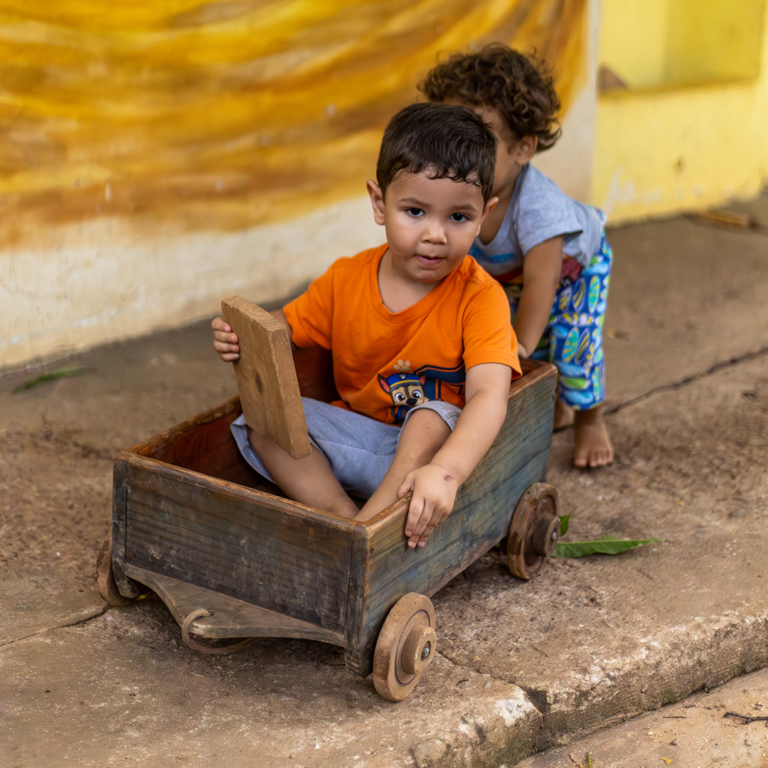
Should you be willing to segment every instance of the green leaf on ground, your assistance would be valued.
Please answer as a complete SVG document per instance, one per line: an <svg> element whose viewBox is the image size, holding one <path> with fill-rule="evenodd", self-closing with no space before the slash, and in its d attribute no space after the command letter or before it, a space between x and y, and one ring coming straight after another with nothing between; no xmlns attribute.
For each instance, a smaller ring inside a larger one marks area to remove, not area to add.
<svg viewBox="0 0 768 768"><path fill-rule="evenodd" d="M570 519L571 514L566 515L560 516L560 530L559 535L563 536L568 532Z"/></svg>
<svg viewBox="0 0 768 768"><path fill-rule="evenodd" d="M610 537L602 537L596 540L579 542L558 542L551 557L570 558L581 557L597 553L602 554L615 555L645 545L660 541L656 538L640 540L623 540Z"/></svg>
<svg viewBox="0 0 768 768"><path fill-rule="evenodd" d="M84 366L76 366L74 367L64 367L46 373L22 383L13 390L14 393L25 391L43 383L57 379L79 375L86 371Z"/></svg>

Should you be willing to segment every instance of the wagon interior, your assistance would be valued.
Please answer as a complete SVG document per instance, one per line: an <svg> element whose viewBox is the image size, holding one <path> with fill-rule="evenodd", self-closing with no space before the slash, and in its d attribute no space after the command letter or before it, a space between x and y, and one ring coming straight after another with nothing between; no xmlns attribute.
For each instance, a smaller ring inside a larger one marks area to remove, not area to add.
<svg viewBox="0 0 768 768"><path fill-rule="evenodd" d="M230 430L230 425L242 412L238 396L223 405L161 434L133 448L132 452L181 468L284 498L281 490L254 471L240 454ZM331 352L327 349L309 348L294 350L294 361L301 395L326 402L340 399L333 380ZM528 360L522 360L523 375L533 370L539 365ZM362 506L367 499L357 497L358 506Z"/></svg>
<svg viewBox="0 0 768 768"><path fill-rule="evenodd" d="M230 425L241 413L239 398L235 397L222 406L163 433L135 447L132 451L168 464L284 498L284 494L277 486L258 475L242 457L231 434ZM314 348L294 350L294 359L301 395L328 402L339 399L333 380L331 352L327 350Z"/></svg>

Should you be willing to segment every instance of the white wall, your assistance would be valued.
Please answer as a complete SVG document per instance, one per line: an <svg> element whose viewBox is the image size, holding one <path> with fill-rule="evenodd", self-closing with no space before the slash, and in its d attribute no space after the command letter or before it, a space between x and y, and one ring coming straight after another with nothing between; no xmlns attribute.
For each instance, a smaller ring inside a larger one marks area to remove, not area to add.
<svg viewBox="0 0 768 768"><path fill-rule="evenodd" d="M373 222L368 196L333 205L297 219L232 234L210 233L151 240L137 234L119 218L63 227L56 231L56 248L8 252L0 260L0 367L13 366L164 328L175 327L218 313L220 300L235 293L257 302L279 300L303 287L337 257L352 254L384 241L384 230Z"/></svg>

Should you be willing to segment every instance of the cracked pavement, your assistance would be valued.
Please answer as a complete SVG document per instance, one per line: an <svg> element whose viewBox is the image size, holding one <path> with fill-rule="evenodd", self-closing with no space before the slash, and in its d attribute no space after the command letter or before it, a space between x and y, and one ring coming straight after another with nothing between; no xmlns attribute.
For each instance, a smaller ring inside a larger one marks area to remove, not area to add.
<svg viewBox="0 0 768 768"><path fill-rule="evenodd" d="M93 587L93 563L110 518L112 459L115 453L227 399L235 391L234 376L212 353L207 323L92 350L46 366L84 365L86 372L14 394L14 387L42 371L9 371L0 376L0 596L0 661L4 682L0 706L0 743L6 745L3 766L166 766L402 766L510 766L534 753L591 738L590 734L768 665L768 470L768 311L768 196L745 206L760 228L718 227L683 218L623 227L608 232L616 255L606 325L607 421L617 452L613 466L597 472L580 472L570 467L571 431L554 435L549 474L571 519L570 541L608 535L624 538L658 537L662 542L618 556L551 561L531 583L511 578L499 551L489 553L435 595L439 654L410 698L398 705L379 699L371 683L346 672L340 650L311 641L265 639L232 656L202 656L183 645L179 628L161 601L151 596L125 608L107 609Z"/></svg>

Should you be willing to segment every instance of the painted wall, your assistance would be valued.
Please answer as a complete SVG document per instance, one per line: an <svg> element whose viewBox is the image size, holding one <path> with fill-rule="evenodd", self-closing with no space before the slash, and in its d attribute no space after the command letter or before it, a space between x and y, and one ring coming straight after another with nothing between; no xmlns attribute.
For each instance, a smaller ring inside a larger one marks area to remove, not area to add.
<svg viewBox="0 0 768 768"><path fill-rule="evenodd" d="M608 0L603 0L597 61L608 68L628 86L603 92L598 98L591 202L605 209L613 223L709 207L736 198L755 196L768 179L768 35L765 22L765 0Z"/></svg>
<svg viewBox="0 0 768 768"><path fill-rule="evenodd" d="M274 301L303 287L335 258L381 242L384 233L373 224L363 184L373 173L382 129L393 112L418 98L414 85L442 54L495 40L536 51L556 68L569 141L541 161L563 169L562 186L584 197L589 189L593 104L589 65L589 0L231 0L116 0L7 0L0 13L0 205L0 368L213 315L221 298L235 291L256 301Z"/></svg>
<svg viewBox="0 0 768 768"><path fill-rule="evenodd" d="M577 81L578 85L568 92L568 101L559 118L563 134L553 147L535 155L532 164L555 181L565 193L586 203L591 200L597 91L596 86L597 52L599 21L598 11L600 0L589 0L586 11L583 15L579 35L573 34L573 46L578 41L578 55L574 54L571 60L580 70ZM563 88L558 82L557 87L558 93L563 94Z"/></svg>

